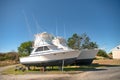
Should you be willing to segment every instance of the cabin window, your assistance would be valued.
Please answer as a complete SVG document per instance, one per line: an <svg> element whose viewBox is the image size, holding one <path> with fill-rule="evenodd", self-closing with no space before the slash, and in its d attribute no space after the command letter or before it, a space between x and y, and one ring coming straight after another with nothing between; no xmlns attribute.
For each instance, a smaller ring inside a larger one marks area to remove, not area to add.
<svg viewBox="0 0 120 80"><path fill-rule="evenodd" d="M46 46L44 46L44 50L48 50L50 49Z"/></svg>
<svg viewBox="0 0 120 80"><path fill-rule="evenodd" d="M43 51L43 47L38 47L35 52L39 51Z"/></svg>
<svg viewBox="0 0 120 80"><path fill-rule="evenodd" d="M41 51L45 51L50 49L46 46L42 46L44 47L39 47L34 51L36 52Z"/></svg>

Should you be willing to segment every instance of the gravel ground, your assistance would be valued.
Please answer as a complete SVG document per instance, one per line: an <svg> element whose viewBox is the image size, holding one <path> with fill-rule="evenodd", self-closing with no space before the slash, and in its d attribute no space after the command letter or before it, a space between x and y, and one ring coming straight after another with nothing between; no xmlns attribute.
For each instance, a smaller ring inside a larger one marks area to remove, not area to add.
<svg viewBox="0 0 120 80"><path fill-rule="evenodd" d="M103 67L105 68L101 67L103 68L98 68L94 70L87 71L81 72L83 73L71 74L32 74L18 75L1 75L0 73L0 80L120 80L120 67ZM5 69L12 67L10 66L8 67L0 68L0 72Z"/></svg>

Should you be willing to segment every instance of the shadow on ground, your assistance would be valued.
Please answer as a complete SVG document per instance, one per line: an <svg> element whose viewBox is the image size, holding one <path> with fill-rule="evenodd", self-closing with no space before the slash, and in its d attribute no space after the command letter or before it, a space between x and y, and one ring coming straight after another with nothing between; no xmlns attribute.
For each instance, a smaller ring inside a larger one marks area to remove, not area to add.
<svg viewBox="0 0 120 80"><path fill-rule="evenodd" d="M44 74L49 73L47 74L51 73L56 74L62 74L60 73L64 74L62 73L76 74L80 73L84 71L98 71L107 70L106 66L107 67L120 67L120 65L111 65L103 64L105 65L99 64L90 64L92 65L88 65L74 66L66 66L64 67L64 71L62 71L58 68L60 67L55 66L51 68L52 67L47 67L45 71L40 70L40 66L39 68L35 68L29 71L28 73L32 74L33 73L37 73L35 74L39 73L43 73L41 74L46 73Z"/></svg>
<svg viewBox="0 0 120 80"><path fill-rule="evenodd" d="M97 64L92 64L89 66L98 67L120 67L120 65L116 65L104 64L99 64L95 63Z"/></svg>

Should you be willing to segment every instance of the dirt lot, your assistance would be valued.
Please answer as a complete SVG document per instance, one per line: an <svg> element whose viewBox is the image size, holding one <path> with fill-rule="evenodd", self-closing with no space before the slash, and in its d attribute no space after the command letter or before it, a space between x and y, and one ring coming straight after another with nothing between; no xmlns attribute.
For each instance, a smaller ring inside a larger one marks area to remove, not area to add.
<svg viewBox="0 0 120 80"><path fill-rule="evenodd" d="M119 77L120 73L120 68L119 64L120 66L120 61L118 60L94 60L93 63L98 64L98 63L102 65L107 65L105 66L99 66L94 69L88 69L90 70L85 69L87 70L80 72L82 71L78 71L78 73L74 74L68 74L70 73L62 74L44 74L46 73L42 74L32 74L16 75L11 74L7 75L4 75L0 74L0 80L120 80L120 75ZM8 68L15 66L14 64L13 66L1 67L0 68L0 72Z"/></svg>
<svg viewBox="0 0 120 80"><path fill-rule="evenodd" d="M75 74L32 74L18 75L0 75L0 80L120 80L120 75L119 77L120 73L120 67L106 67L104 68L99 68L95 70L85 71L81 73Z"/></svg>
<svg viewBox="0 0 120 80"><path fill-rule="evenodd" d="M102 59L104 60L94 60L93 63L96 64L94 63L99 64L101 64L106 65L104 64L109 65L120 65L120 60L107 59Z"/></svg>

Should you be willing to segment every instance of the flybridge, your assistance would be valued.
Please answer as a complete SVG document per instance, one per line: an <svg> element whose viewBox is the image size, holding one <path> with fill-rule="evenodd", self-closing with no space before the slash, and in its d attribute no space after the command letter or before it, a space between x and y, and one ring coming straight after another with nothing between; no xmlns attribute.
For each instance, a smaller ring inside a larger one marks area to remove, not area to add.
<svg viewBox="0 0 120 80"><path fill-rule="evenodd" d="M45 32L44 32L40 34L36 34L35 37L34 43L34 47L38 47L42 45L47 45L52 44L52 40L53 36Z"/></svg>
<svg viewBox="0 0 120 80"><path fill-rule="evenodd" d="M61 37L56 37L52 35L47 33L48 32L42 32L44 33L37 34L35 35L34 46L34 47L38 47L44 45L51 45L52 44L56 46L60 49L65 49L63 50L70 49L67 45L67 44L66 40Z"/></svg>

